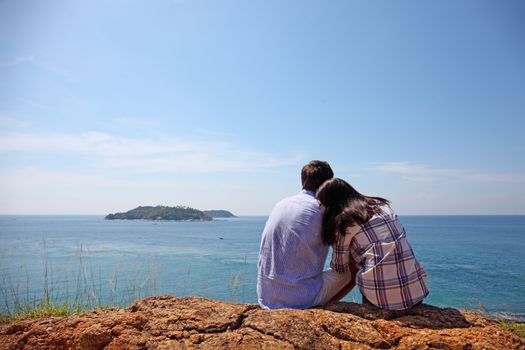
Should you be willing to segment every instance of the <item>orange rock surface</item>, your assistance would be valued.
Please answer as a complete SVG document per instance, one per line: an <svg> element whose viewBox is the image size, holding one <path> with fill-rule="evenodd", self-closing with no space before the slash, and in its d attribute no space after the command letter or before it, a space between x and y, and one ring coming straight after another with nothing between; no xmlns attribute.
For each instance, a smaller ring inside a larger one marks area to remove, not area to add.
<svg viewBox="0 0 525 350"><path fill-rule="evenodd" d="M335 303L323 308L304 310L285 309L272 311L262 310L256 305L231 303L195 297L179 298L171 296L155 296L137 302L125 309L103 309L78 316L28 320L0 325L0 349L214 349L525 349L525 340L501 329L492 322L475 313L448 308L442 309L426 305L419 305L406 314L402 315L358 304L345 302Z"/></svg>

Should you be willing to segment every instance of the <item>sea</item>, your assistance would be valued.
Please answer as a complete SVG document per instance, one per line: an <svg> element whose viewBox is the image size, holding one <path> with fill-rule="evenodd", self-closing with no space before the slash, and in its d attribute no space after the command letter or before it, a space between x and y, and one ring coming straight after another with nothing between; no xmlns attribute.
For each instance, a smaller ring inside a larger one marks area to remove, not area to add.
<svg viewBox="0 0 525 350"><path fill-rule="evenodd" d="M155 294L192 295L236 302L257 303L256 279L259 243L267 217L242 217L204 222L148 221L105 220L103 216L0 216L0 311L5 314L22 305L33 306L44 300L59 303L67 300L69 304L90 302L90 306L107 305L128 305L136 299ZM427 272L430 292L424 303L442 307L466 308L486 312L503 317L525 321L525 216L399 216L415 253ZM360 294L354 290L343 300L360 302Z"/></svg>

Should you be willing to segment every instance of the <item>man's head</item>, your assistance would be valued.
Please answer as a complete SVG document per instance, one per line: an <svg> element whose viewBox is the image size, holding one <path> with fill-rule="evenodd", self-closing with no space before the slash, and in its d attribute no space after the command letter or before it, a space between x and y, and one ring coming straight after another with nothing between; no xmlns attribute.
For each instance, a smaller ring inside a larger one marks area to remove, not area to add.
<svg viewBox="0 0 525 350"><path fill-rule="evenodd" d="M330 166L326 161L312 160L302 168L301 172L301 176L302 184L303 189L311 191L316 192L319 187L327 180L331 179L334 175L332 170Z"/></svg>

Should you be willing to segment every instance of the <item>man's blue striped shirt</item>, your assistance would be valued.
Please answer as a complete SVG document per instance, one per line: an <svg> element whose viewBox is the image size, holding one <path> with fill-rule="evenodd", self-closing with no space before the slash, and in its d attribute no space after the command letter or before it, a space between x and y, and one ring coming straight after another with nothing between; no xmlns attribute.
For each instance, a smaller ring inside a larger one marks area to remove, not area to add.
<svg viewBox="0 0 525 350"><path fill-rule="evenodd" d="M281 200L274 208L265 226L262 236L259 256L257 285L258 301L261 307L267 309L290 308L302 309L311 307L322 285L322 273L329 248L322 243L321 230L322 209L315 197L315 192L304 190L297 195Z"/></svg>

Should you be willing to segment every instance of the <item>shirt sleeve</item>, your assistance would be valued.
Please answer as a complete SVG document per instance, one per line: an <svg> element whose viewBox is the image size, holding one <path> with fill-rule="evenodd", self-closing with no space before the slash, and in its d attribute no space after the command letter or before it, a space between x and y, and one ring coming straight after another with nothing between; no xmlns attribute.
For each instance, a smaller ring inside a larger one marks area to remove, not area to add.
<svg viewBox="0 0 525 350"><path fill-rule="evenodd" d="M335 272L341 273L349 271L351 267L355 262L352 256L351 247L352 240L357 233L360 229L360 226L353 226L346 229L346 235L337 234L336 242L332 246L333 251L330 266Z"/></svg>

